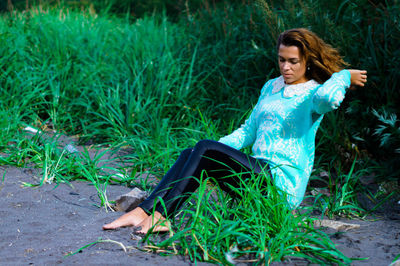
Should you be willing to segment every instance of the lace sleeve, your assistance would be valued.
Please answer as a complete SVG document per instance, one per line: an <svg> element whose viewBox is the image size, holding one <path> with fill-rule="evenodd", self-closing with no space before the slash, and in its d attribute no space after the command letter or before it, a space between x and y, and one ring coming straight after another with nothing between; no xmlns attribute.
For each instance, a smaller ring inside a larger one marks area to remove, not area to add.
<svg viewBox="0 0 400 266"><path fill-rule="evenodd" d="M347 89L350 85L351 77L349 70L343 70L333 74L330 79L329 79L323 84L318 88L313 97L313 111L320 114L323 114L338 108L343 100Z"/></svg>

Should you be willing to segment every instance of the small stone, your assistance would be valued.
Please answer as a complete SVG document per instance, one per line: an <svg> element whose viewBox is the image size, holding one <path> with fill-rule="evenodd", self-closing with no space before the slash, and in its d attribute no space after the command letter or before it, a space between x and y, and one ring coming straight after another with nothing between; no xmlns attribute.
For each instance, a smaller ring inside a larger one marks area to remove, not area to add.
<svg viewBox="0 0 400 266"><path fill-rule="evenodd" d="M331 196L331 194L328 189L324 188L315 188L311 191L311 195L315 197L321 194L325 195L329 197Z"/></svg>
<svg viewBox="0 0 400 266"><path fill-rule="evenodd" d="M29 132L35 134L39 132L40 132L40 131L30 126L26 126L24 129L24 130Z"/></svg>
<svg viewBox="0 0 400 266"><path fill-rule="evenodd" d="M371 174L373 175L363 176L359 177L360 182L364 185L374 184L376 179L375 176L375 174Z"/></svg>
<svg viewBox="0 0 400 266"><path fill-rule="evenodd" d="M144 199L148 197L148 193L139 189L140 188L135 188L131 191L123 195L118 197L116 200L115 210L117 211L121 211L126 212L130 211L137 207L140 203L144 201Z"/></svg>
<svg viewBox="0 0 400 266"><path fill-rule="evenodd" d="M333 229L337 231L346 231L359 228L361 226L358 224L354 224L346 223L338 221L324 219L322 220L316 220L314 221L314 225L316 228L323 227L327 227Z"/></svg>
<svg viewBox="0 0 400 266"><path fill-rule="evenodd" d="M132 232L130 235L132 240L142 240L142 237L140 235L136 234L134 233L136 232Z"/></svg>
<svg viewBox="0 0 400 266"><path fill-rule="evenodd" d="M77 153L80 151L71 143L69 143L69 144L64 147L64 148L67 152L73 154L73 153Z"/></svg>

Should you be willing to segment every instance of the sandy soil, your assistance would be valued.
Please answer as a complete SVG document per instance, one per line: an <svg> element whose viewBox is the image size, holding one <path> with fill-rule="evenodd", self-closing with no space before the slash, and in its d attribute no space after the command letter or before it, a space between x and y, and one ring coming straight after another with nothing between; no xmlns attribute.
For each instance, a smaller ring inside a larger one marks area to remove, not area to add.
<svg viewBox="0 0 400 266"><path fill-rule="evenodd" d="M131 230L127 228L111 231L104 231L100 228L104 223L109 222L119 216L120 213L105 212L104 208L98 208L99 200L94 187L87 182L74 182L70 184L50 185L34 188L23 187L22 182L38 183L32 177L38 174L36 169L6 167L0 166L0 178L6 170L4 182L0 182L0 265L53 265L57 264L104 265L116 264L131 265L192 265L186 258L176 256L166 257L144 252L128 246L136 247L140 245L138 240L132 240L130 236ZM99 243L83 250L75 255L67 257L65 255L74 252L80 248L99 239L99 238L115 240L122 243L128 248L126 253L119 245L111 243ZM108 193L111 199L123 193L129 192L128 188L120 186L108 186Z"/></svg>
<svg viewBox="0 0 400 266"><path fill-rule="evenodd" d="M69 185L65 184L48 184L41 187L31 188L22 186L22 182L37 183L34 177L39 175L37 169L0 166L0 178L4 176L4 181L0 181L0 265L25 265L29 264L40 265L66 264L101 265L119 264L142 265L191 265L187 258L176 256L164 257L154 254L141 251L136 248L141 246L140 241L131 239L131 230L127 228L111 231L104 231L100 229L104 223L109 222L120 215L120 213L105 212L104 208L98 208L99 200L94 187L86 182L73 182ZM364 221L352 220L347 222L360 224L359 228L344 232L337 232L331 229L326 229L327 233L332 234L332 239L345 255L356 258L370 258L363 261L355 261L353 265L389 265L400 251L400 221L399 216L394 215L373 221ZM73 256L64 257L80 248L99 239L99 238L117 241L128 247L126 253L119 245L112 243L99 243L89 247ZM107 190L110 199L114 199L118 196L131 190L122 186L109 186ZM274 265L286 264L307 265L303 260L292 259L284 263L274 263ZM400 211L394 208L394 212Z"/></svg>

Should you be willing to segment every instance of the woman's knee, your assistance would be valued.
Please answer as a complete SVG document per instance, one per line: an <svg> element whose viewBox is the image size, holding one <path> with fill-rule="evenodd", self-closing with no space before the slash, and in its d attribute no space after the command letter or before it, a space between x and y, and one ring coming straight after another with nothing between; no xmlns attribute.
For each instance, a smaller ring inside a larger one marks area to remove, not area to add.
<svg viewBox="0 0 400 266"><path fill-rule="evenodd" d="M193 150L193 148L189 148L185 149L181 152L180 157L187 158L189 155L190 157L190 155Z"/></svg>
<svg viewBox="0 0 400 266"><path fill-rule="evenodd" d="M203 153L208 150L214 148L219 142L212 140L205 139L203 140L198 141L194 148L194 150L198 151L199 152Z"/></svg>

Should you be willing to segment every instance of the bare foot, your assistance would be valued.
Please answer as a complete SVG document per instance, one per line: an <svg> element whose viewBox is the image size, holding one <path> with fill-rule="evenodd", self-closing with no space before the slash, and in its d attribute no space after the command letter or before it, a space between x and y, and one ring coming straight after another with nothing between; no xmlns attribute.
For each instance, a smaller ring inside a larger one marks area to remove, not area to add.
<svg viewBox="0 0 400 266"><path fill-rule="evenodd" d="M107 230L114 229L121 227L136 226L138 225L147 218L150 216L145 212L142 208L138 207L133 210L123 215L114 221L108 224L103 225L103 230Z"/></svg>
<svg viewBox="0 0 400 266"><path fill-rule="evenodd" d="M153 216L149 216L139 224L138 223L137 227L142 227L136 232L146 234L151 228L151 233L158 232L165 232L169 231L170 227L169 223L160 213L156 211Z"/></svg>

